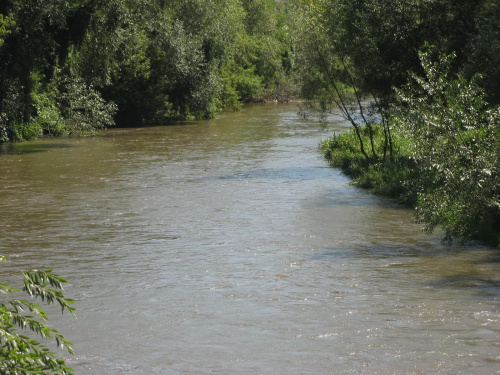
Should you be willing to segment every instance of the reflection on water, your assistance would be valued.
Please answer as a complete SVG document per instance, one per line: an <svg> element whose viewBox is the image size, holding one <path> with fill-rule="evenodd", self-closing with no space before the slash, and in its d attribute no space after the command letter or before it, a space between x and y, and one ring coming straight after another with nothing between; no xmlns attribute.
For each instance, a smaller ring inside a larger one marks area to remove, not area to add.
<svg viewBox="0 0 500 375"><path fill-rule="evenodd" d="M77 300L77 321L69 316L52 315L57 326L75 345L76 355L68 359L78 374L470 374L500 374L500 255L494 250L475 245L466 247L441 245L439 236L425 236L413 222L412 211L349 185L347 177L327 166L317 151L318 141L345 126L340 123L322 125L298 118L295 105L279 106L250 106L215 120L161 127L110 130L97 137L54 139L4 146L0 151L0 199L2 211L0 252L10 258L7 268L49 267L71 280L66 292Z"/></svg>

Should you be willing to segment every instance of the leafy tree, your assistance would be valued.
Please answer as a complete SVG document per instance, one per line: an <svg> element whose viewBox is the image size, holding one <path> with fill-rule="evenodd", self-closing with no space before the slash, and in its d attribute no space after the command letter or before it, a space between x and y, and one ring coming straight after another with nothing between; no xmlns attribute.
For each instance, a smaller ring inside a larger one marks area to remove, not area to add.
<svg viewBox="0 0 500 375"><path fill-rule="evenodd" d="M86 84L81 78L62 75L57 67L53 78L47 85L42 85L39 78L33 74L32 78L35 83L31 95L36 111L36 115L33 119L33 127L37 126L44 134L55 135L93 134L97 130L114 124L113 116L116 112L116 105L105 101L95 89L92 84Z"/></svg>
<svg viewBox="0 0 500 375"><path fill-rule="evenodd" d="M39 336L43 339L53 339L59 348L65 348L68 352L73 353L72 344L68 341L56 330L47 325L47 316L44 310L37 304L24 299L18 299L19 290L12 287L8 284L0 284L0 293L5 294L0 300L0 374L72 374L72 369L66 366L65 361L57 358L55 354L44 344L37 340L32 336ZM63 295L62 290L66 280L50 271L33 270L21 272L21 279L23 283L22 291L32 298L39 299L49 305L58 303L64 313L65 309L74 315L74 308L70 305L74 302ZM5 261L5 257L0 257L0 261ZM28 334L23 334L26 330Z"/></svg>
<svg viewBox="0 0 500 375"><path fill-rule="evenodd" d="M442 53L455 53L457 57L452 68L456 70L463 65L467 54L467 41L477 33L476 16L481 9L482 0L460 0L451 2L440 0L400 0L388 2L383 0L361 0L348 2L331 0L324 3L322 12L327 36L336 47L336 52L348 59L363 91L370 92L376 91L377 96L391 95L393 87L400 87L408 82L408 72L421 72L421 68L418 53L427 43L434 45L436 50Z"/></svg>
<svg viewBox="0 0 500 375"><path fill-rule="evenodd" d="M485 88L487 98L489 102L496 104L500 104L500 3L493 1L484 1L482 7L476 16L476 23L477 33L473 34L467 41L467 60L464 65L463 72L466 77L470 78L478 73L482 74L479 80L480 85Z"/></svg>
<svg viewBox="0 0 500 375"><path fill-rule="evenodd" d="M315 3L302 6L304 17L299 24L298 34L299 38L301 70L304 84L302 91L304 97L310 100L308 108L313 108L314 101L318 101L320 110L323 116L329 112L337 112L352 125L357 138L360 150L367 163L378 160L379 156L375 149L372 124L373 120L368 115L368 110L363 103L365 93L363 89L362 77L357 72L349 57L340 46L338 33L330 18L330 3L320 3L318 7ZM383 156L384 161L387 155L387 148L390 142L390 130L386 123L385 113L379 109L382 117L386 139ZM362 135L362 126L366 126L369 131L369 141L367 145ZM373 94L376 106L382 102Z"/></svg>
<svg viewBox="0 0 500 375"><path fill-rule="evenodd" d="M199 0L145 0L141 1L119 0L104 1L30 0L24 1L4 0L0 5L0 141L23 140L46 134L71 134L92 131L115 122L131 125L173 119L210 118L223 108L238 108L240 101L253 99L263 95L275 96L288 85L293 67L293 49L287 28L286 3L273 0L215 0L210 2Z"/></svg>
<svg viewBox="0 0 500 375"><path fill-rule="evenodd" d="M13 31L9 30L15 26L15 24L12 14L6 15L0 14L0 47L4 44L5 40L5 37L9 35Z"/></svg>
<svg viewBox="0 0 500 375"><path fill-rule="evenodd" d="M402 0L388 2L383 0L364 0L354 1L322 0L302 3L303 17L299 31L302 70L305 84L303 92L309 99L319 99L320 107L323 111L330 111L335 107L352 124L359 138L359 146L367 162L377 163L379 159L386 160L392 158L392 144L391 125L388 121L390 109L395 100L393 88L401 87L407 83L412 73L423 73L417 53L429 42L441 53L454 53L457 57L450 68L453 72L461 72L468 57L471 38L478 33L477 18L487 1L456 1L430 0L426 1ZM365 96L372 98L372 106L384 126L385 144L383 154L379 155L375 150L370 120L364 115L370 111L360 106ZM359 126L367 126L370 134L367 145L363 143ZM495 7L488 7L490 13L482 18L494 23L495 18L489 15ZM493 69L497 69L497 65L487 63ZM471 71L470 76L479 71ZM354 106L349 105L353 98Z"/></svg>
<svg viewBox="0 0 500 375"><path fill-rule="evenodd" d="M52 0L42 2L33 0L25 1L15 1L7 0L0 5L0 13L12 19L10 32L4 39L0 49L0 141L29 139L40 135L44 132L57 133L69 133L65 130L60 132L60 125L64 123L64 112L57 98L69 90L61 87L62 79L54 83L60 65L66 66L68 58L76 45L80 44L89 23L84 11L90 6L91 2ZM67 76L79 79L73 72L64 71Z"/></svg>
<svg viewBox="0 0 500 375"><path fill-rule="evenodd" d="M500 156L500 107L490 108L484 99L484 92L477 84L475 79L468 81L460 76L454 79L450 72L450 67L453 62L452 56L443 56L438 63L432 62L431 52L427 51L420 54L425 76L413 76L413 82L398 92L401 102L398 108L397 125L407 141L409 154L418 170L418 177L408 182L418 195L416 211L418 219L431 231L440 224L445 231L447 240L457 237L463 240L476 237L495 244L500 244L500 172L499 164Z"/></svg>
<svg viewBox="0 0 500 375"><path fill-rule="evenodd" d="M224 86L220 68L226 62L230 60L229 56L238 27L239 17L237 2L233 0L221 0L209 3L197 0L187 1L152 1L140 3L130 3L124 7L122 20L118 28L121 40L117 52L117 69L111 70L109 83L101 86L104 96L118 103L118 121L123 123L123 119L135 122L162 121L170 119L183 119L189 117L213 117L220 105L224 105L221 94Z"/></svg>
<svg viewBox="0 0 500 375"><path fill-rule="evenodd" d="M233 38L218 74L222 82L221 99L223 106L237 108L240 101L246 102L254 100L277 100L295 95L296 91L294 87L294 61L293 42L290 30L290 18L288 14L292 8L288 2L277 2L273 0L245 0L238 6L234 7L233 15L231 23L233 27ZM223 105L226 100L228 105Z"/></svg>
<svg viewBox="0 0 500 375"><path fill-rule="evenodd" d="M90 85L85 84L80 78L73 79L69 78L67 83L64 86L64 90L61 94L61 108L63 112L64 120L64 132L71 134L91 134L97 129L101 129L114 124L113 116L116 111L116 106L112 103L106 103L99 93Z"/></svg>
<svg viewBox="0 0 500 375"><path fill-rule="evenodd" d="M401 0L390 2L379 0L340 1L322 0L313 2L302 1L298 35L300 58L304 80L303 92L310 100L316 100L323 112L340 112L353 126L354 132L346 136L335 137L323 146L327 155L346 166L348 172L357 176L358 183L383 191L401 191L412 203L416 200L418 220L431 232L437 225L444 228L447 240L479 238L494 244L500 243L499 178L499 109L488 104L485 99L497 100L499 81L497 51L499 29L498 7L495 2L483 0L450 2L439 0L417 1ZM380 125L372 124L368 110L361 105L365 94L369 96L379 117ZM428 44L434 46L434 55L450 56L439 63L432 63L431 52L426 50ZM393 188L380 188L379 184L392 184ZM484 83L487 91L480 90L478 82ZM358 151L354 151L353 142L356 138ZM391 176L398 176L402 182L395 181ZM383 152L379 137L383 134ZM418 50L428 51L419 55Z"/></svg>

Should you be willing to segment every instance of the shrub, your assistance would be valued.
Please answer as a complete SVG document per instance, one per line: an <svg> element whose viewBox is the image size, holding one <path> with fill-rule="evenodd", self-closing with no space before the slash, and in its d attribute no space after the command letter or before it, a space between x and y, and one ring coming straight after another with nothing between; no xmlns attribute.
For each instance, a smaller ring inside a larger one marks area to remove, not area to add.
<svg viewBox="0 0 500 375"><path fill-rule="evenodd" d="M476 83L476 79L468 81L459 76L454 79L450 73L450 65L454 56L442 56L438 62L433 63L431 58L432 50L420 54L425 77L414 76L414 83L408 85L399 92L400 102L396 122L399 129L408 141L408 152L418 171L417 177L412 180L418 199L416 209L418 220L425 225L426 230L431 231L437 226L442 226L446 234L446 240L451 241L454 236L460 239L479 238L497 245L500 231L500 107L490 108L484 99L484 92Z"/></svg>

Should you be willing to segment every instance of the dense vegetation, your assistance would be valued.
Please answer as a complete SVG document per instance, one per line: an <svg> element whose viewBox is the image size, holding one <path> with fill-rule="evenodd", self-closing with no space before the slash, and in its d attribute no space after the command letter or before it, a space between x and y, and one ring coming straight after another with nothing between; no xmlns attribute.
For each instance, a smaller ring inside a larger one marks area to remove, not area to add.
<svg viewBox="0 0 500 375"><path fill-rule="evenodd" d="M5 0L0 3L0 141L26 140L45 134L53 135L87 133L116 123L133 126L148 122L190 118L209 118L223 108L239 108L240 102L265 97L275 99L290 89L293 60L292 42L287 31L287 19L284 4L271 0L143 0L139 1L119 0L102 1L90 0Z"/></svg>
<svg viewBox="0 0 500 375"><path fill-rule="evenodd" d="M354 0L350 1L332 0L108 0L5 0L0 3L0 142L21 141L44 135L87 134L116 123L129 126L189 118L210 118L223 109L237 109L243 101L286 98L294 94L298 81L310 111L318 110L322 116L339 112L352 126L352 131L336 135L321 144L327 159L353 177L354 183L394 197L416 208L417 219L430 231L441 225L447 240L476 238L500 247L500 4L493 0ZM70 343L43 322L46 318L44 311L34 303L12 297L17 291L3 283L0 289L6 296L0 302L0 373L70 373L64 362L33 338L18 333L25 328L44 338L54 337L57 343L71 351ZM25 293L74 312L60 290L65 280L45 271L23 272Z"/></svg>
<svg viewBox="0 0 500 375"><path fill-rule="evenodd" d="M356 184L393 196L416 207L417 218L429 232L439 226L445 230L445 240L477 238L500 247L500 59L500 4L489 0L458 1L428 0L424 1L402 0L388 2L383 0L345 1L328 0L303 3L301 13L307 21L302 23L297 61L304 79L303 94L323 115L337 111L352 124L352 132L333 136L322 143L322 148L330 161L353 177Z"/></svg>

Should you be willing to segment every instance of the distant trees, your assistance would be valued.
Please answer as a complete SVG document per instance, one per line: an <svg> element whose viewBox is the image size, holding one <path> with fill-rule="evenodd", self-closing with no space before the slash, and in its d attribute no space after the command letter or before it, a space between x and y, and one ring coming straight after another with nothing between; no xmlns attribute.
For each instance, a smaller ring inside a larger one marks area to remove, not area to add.
<svg viewBox="0 0 500 375"><path fill-rule="evenodd" d="M74 67L74 57L77 47L81 45L89 27L90 17L86 8L89 4L76 1L51 0L46 2L33 1L14 1L6 0L0 7L4 20L9 18L8 35L4 37L0 50L0 141L31 139L44 133L51 134L71 133L91 130L112 123L111 119L114 113L114 106L105 103L95 85L95 80L85 79Z"/></svg>
<svg viewBox="0 0 500 375"><path fill-rule="evenodd" d="M21 1L7 0L0 4L0 141L29 139L39 135L88 132L113 123L135 125L146 122L193 117L207 118L224 108L238 108L241 101L255 99L263 96L276 97L291 80L293 61L292 42L287 31L286 3L273 0L149 0L137 1L119 0L103 1L49 0L42 2L33 0Z"/></svg>

